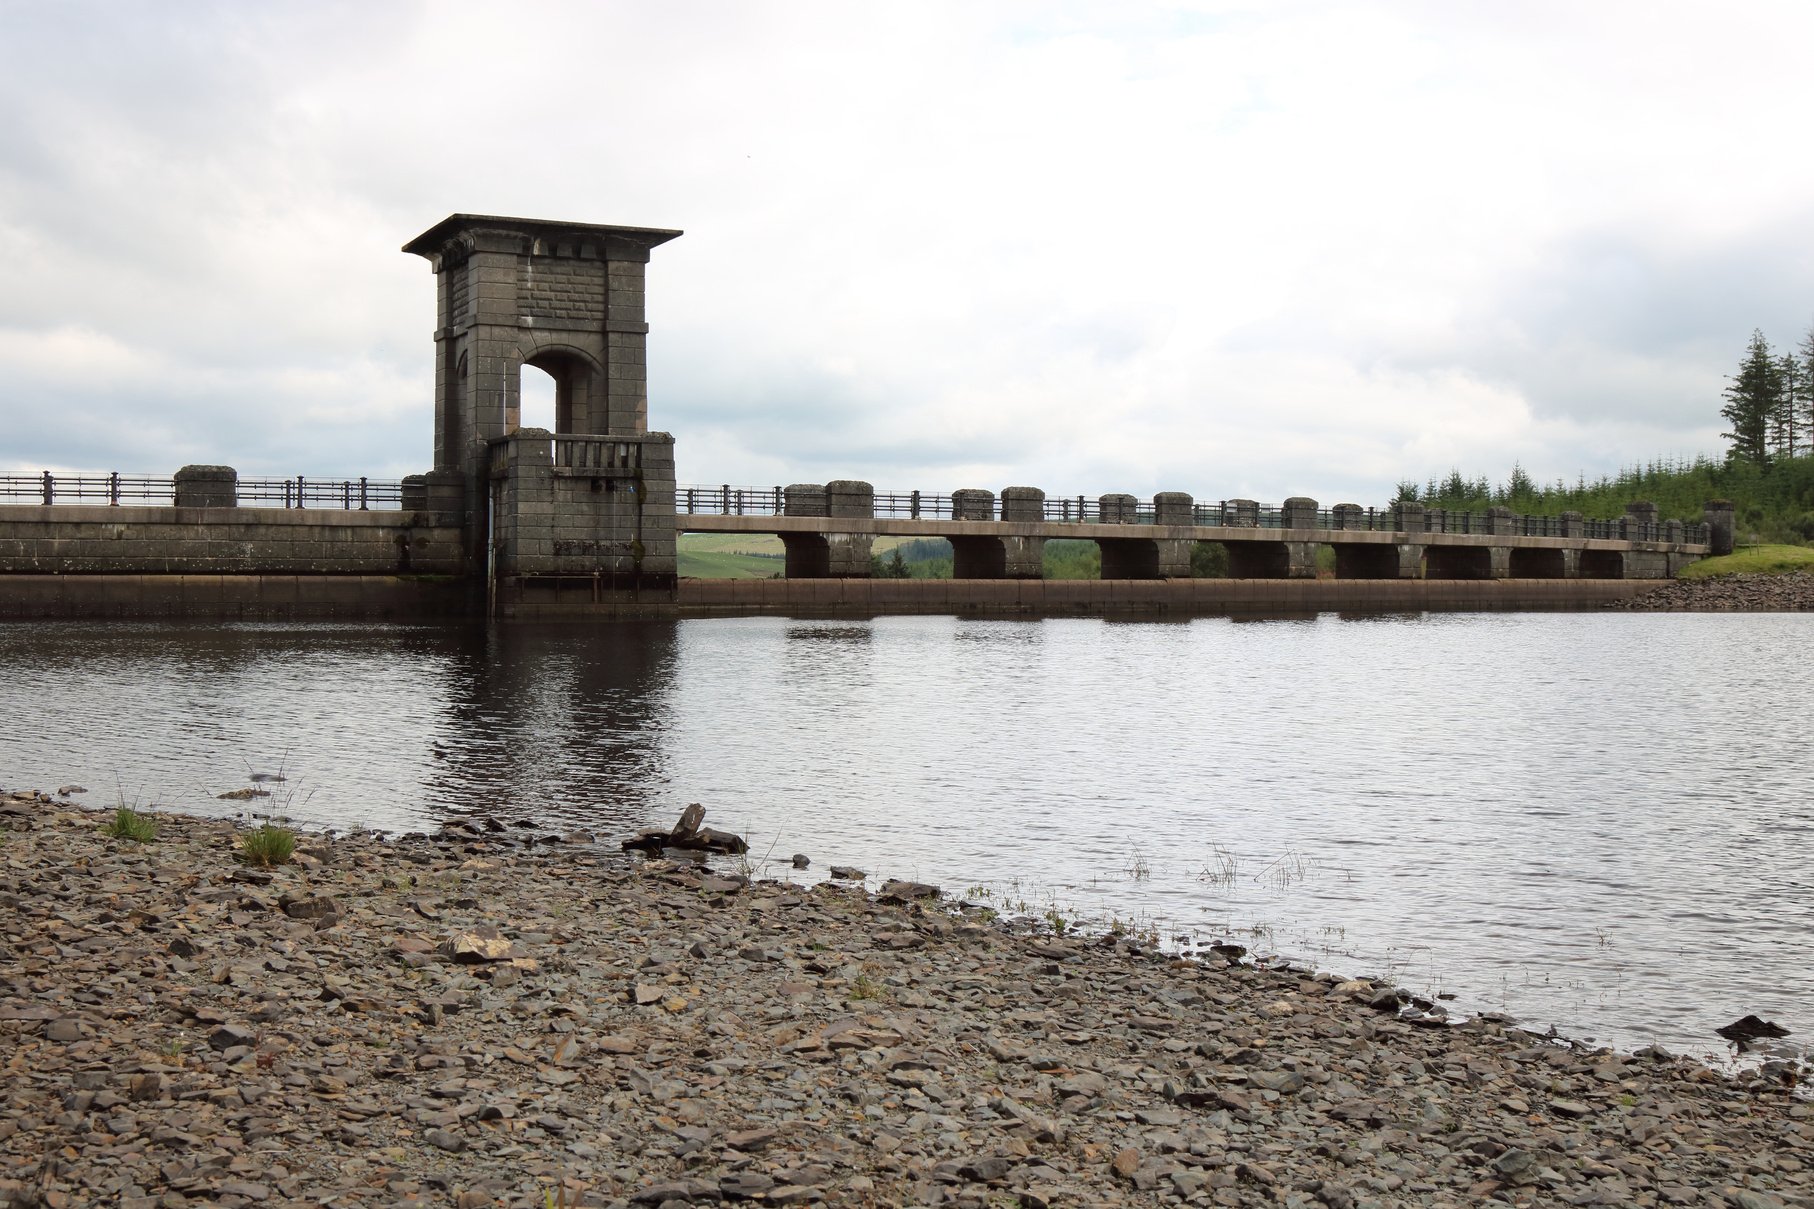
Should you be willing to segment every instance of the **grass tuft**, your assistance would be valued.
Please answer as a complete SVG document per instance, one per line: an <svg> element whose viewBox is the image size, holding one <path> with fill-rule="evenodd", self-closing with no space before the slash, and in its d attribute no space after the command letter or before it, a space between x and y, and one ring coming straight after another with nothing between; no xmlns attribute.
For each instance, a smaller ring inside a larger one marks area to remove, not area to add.
<svg viewBox="0 0 1814 1209"><path fill-rule="evenodd" d="M122 805L117 808L112 820L103 828L103 833L112 838L128 840L139 843L147 843L156 840L158 828L156 821L149 814L141 813L130 807Z"/></svg>
<svg viewBox="0 0 1814 1209"><path fill-rule="evenodd" d="M241 841L241 856L247 863L263 867L286 864L294 853L296 839L295 833L285 828L266 823L244 835Z"/></svg>

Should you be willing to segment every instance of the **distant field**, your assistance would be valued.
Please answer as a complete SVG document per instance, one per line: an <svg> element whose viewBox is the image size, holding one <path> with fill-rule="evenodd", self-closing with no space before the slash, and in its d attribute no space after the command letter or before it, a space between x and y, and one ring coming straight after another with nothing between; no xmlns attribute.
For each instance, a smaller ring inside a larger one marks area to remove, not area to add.
<svg viewBox="0 0 1814 1209"><path fill-rule="evenodd" d="M700 578L770 578L783 572L784 547L778 536L761 534L683 534L677 542L678 574L683 577ZM873 545L876 553L884 553L908 539L897 537L878 537Z"/></svg>

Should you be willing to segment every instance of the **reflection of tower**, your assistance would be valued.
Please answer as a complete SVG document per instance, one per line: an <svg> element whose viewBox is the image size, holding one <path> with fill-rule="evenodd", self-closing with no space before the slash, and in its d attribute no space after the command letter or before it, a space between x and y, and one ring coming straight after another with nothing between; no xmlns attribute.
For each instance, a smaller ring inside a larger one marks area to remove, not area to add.
<svg viewBox="0 0 1814 1209"><path fill-rule="evenodd" d="M438 285L435 470L423 483L424 494L464 509L471 565L488 567L499 613L581 612L643 591L671 591L675 575L672 436L647 431L645 269L652 248L678 236L680 231L454 214L403 247L432 262ZM556 431L519 428L521 371L525 364L547 371L556 383Z"/></svg>
<svg viewBox="0 0 1814 1209"><path fill-rule="evenodd" d="M529 814L544 826L580 826L609 832L630 831L646 822L645 804L663 776L665 758L660 746L677 655L678 631L675 623L626 621L594 627L560 628L506 626L471 632L454 664L442 724L443 758L433 762L424 786L424 799L435 812Z"/></svg>

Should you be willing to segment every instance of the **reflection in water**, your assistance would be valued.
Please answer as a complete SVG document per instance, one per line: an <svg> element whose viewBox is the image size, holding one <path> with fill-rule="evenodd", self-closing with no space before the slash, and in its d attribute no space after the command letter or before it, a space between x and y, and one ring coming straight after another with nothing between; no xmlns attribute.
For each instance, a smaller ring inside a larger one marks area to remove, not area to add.
<svg viewBox="0 0 1814 1209"><path fill-rule="evenodd" d="M524 809L539 822L559 821L593 828L628 829L642 824L646 799L662 784L660 721L676 659L676 629L672 623L627 623L586 629L583 641L574 641L579 631L564 627L513 627L461 632L466 641L448 671L431 768L422 781L423 799L435 816Z"/></svg>
<svg viewBox="0 0 1814 1209"><path fill-rule="evenodd" d="M998 905L1156 924L1171 938L1238 939L1352 973L1378 973L1599 1039L1708 1052L1714 1028L1750 1012L1808 1031L1802 951L1814 914L1805 848L1814 831L1814 784L1800 759L1814 681L1780 674L1781 657L1814 639L1814 616L1410 615L1253 622L977 621L935 616L824 623L761 618L701 622L501 627L263 624L193 627L164 624L0 625L0 787L88 784L90 806L124 800L225 815L241 806L215 797L264 771L288 777L264 806L315 825L427 830L449 816L481 812L614 838L699 802L783 873L790 853L985 893Z"/></svg>
<svg viewBox="0 0 1814 1209"><path fill-rule="evenodd" d="M90 805L120 799L215 814L238 812L216 795L245 786L252 772L280 772L287 778L253 811L283 813L315 825L422 829L453 815L493 811L603 829L641 826L647 797L662 784L659 719L676 659L674 625L658 623L589 628L578 643L573 629L252 624L207 627L129 624L0 626L0 657L10 724L0 742L0 775L5 783L85 783Z"/></svg>

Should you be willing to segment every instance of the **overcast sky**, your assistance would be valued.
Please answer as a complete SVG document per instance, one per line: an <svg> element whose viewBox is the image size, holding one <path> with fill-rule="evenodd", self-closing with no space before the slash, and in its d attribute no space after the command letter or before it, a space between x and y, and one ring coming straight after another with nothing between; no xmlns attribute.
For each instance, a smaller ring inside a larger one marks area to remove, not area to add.
<svg viewBox="0 0 1814 1209"><path fill-rule="evenodd" d="M244 473L397 476L430 466L434 278L399 245L454 211L686 229L649 266L650 425L676 434L681 482L759 484L865 477L882 489L1041 486L1055 493L1184 490L1200 496L1383 501L1396 481L1461 470L1502 480L1515 459L1541 481L1720 449L1719 393L1754 327L1790 347L1814 324L1813 4L1771 3L966 3L59 3L0 1L0 468L170 471L186 463L231 463Z"/></svg>

